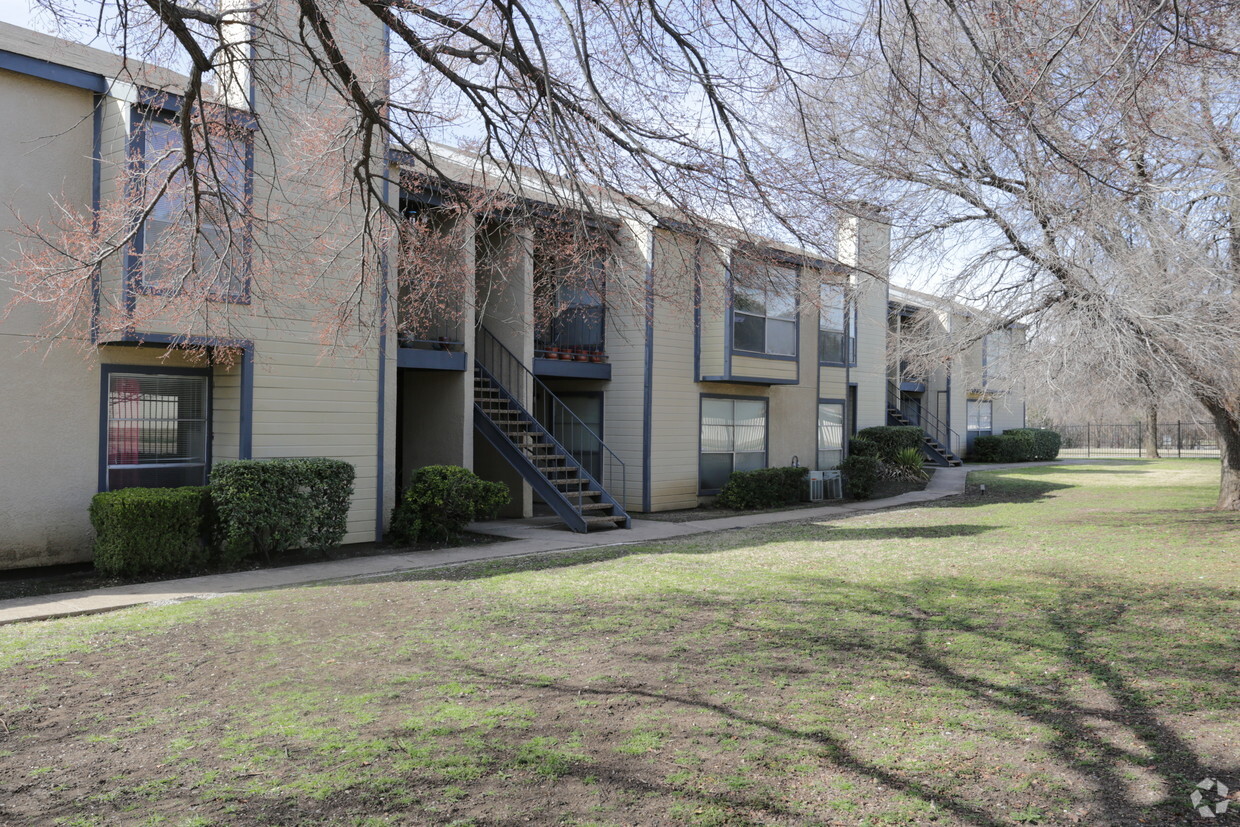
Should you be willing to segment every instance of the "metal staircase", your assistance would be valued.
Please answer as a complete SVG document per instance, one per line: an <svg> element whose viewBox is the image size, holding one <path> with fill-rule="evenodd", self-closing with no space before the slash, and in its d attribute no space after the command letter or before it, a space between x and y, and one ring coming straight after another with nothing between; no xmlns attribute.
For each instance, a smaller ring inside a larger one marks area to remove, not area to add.
<svg viewBox="0 0 1240 827"><path fill-rule="evenodd" d="M613 451L486 329L477 329L477 356L474 372L474 427L572 530L583 533L593 528L631 528L631 518L609 489L626 492L625 467ZM559 439L552 432L560 430Z"/></svg>
<svg viewBox="0 0 1240 827"><path fill-rule="evenodd" d="M912 422L904 414L899 406L900 398L899 386L889 381L887 408L887 425L920 427L924 438L922 449L928 461L940 466L961 466L964 462L959 458L960 442L959 435L936 417L923 409L920 413L920 422Z"/></svg>

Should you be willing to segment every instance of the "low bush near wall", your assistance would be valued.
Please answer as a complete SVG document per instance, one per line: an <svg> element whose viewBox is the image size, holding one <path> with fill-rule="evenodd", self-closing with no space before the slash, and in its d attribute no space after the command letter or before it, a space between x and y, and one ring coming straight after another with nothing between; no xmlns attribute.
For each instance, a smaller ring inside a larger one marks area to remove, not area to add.
<svg viewBox="0 0 1240 827"><path fill-rule="evenodd" d="M354 467L347 462L324 458L292 458L265 460L247 460L221 463L212 470L209 488L219 518L220 554L223 563L233 564L256 554L269 561L274 554L301 547L323 550L339 545L346 531L346 520L353 489Z"/></svg>
<svg viewBox="0 0 1240 827"><path fill-rule="evenodd" d="M859 436L854 436L849 442L849 456L870 456L877 457L879 453L879 449L878 445L874 440Z"/></svg>
<svg viewBox="0 0 1240 827"><path fill-rule="evenodd" d="M926 436L918 426L875 426L859 430L852 442L853 446L851 453L856 454L855 444L858 439L868 440L876 445L878 458L885 462L892 462L902 449L913 448L920 450Z"/></svg>
<svg viewBox="0 0 1240 827"><path fill-rule="evenodd" d="M94 564L102 572L113 575L129 576L186 572L203 567L210 559L209 538L212 523L210 498L206 487L180 487L176 488L131 488L95 494L90 506L90 520L95 531Z"/></svg>
<svg viewBox="0 0 1240 827"><path fill-rule="evenodd" d="M733 472L719 493L716 503L719 507L742 510L773 508L802 501L809 469L804 467L777 467Z"/></svg>
<svg viewBox="0 0 1240 827"><path fill-rule="evenodd" d="M1033 441L1031 459L1033 461L1050 461L1057 458L1062 442L1060 434L1052 430L1026 428L1024 429L1013 429L1006 431L1004 435L1016 433L1026 433L1030 435Z"/></svg>
<svg viewBox="0 0 1240 827"><path fill-rule="evenodd" d="M448 541L457 538L469 522L490 517L510 500L509 490L503 484L483 480L470 470L455 466L426 466L416 471L393 511L389 534L395 542Z"/></svg>
<svg viewBox="0 0 1240 827"><path fill-rule="evenodd" d="M874 456L861 456L854 454L846 458L838 467L844 478L844 493L851 498L861 500L869 499L872 495L879 478L880 469L882 465L879 459Z"/></svg>
<svg viewBox="0 0 1240 827"><path fill-rule="evenodd" d="M973 450L973 459L982 462L1002 462L1007 463L1052 460L1057 457L1060 445L1059 435L1053 431L1038 429L1011 429L998 436L981 436L975 440Z"/></svg>

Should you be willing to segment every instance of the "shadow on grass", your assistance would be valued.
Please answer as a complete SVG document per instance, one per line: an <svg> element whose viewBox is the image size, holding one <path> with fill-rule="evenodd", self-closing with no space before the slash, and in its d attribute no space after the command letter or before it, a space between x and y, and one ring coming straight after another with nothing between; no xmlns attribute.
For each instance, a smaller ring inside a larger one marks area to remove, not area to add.
<svg viewBox="0 0 1240 827"><path fill-rule="evenodd" d="M812 663L842 660L860 683L907 669L925 686L951 693L956 708L981 709L996 730L1013 718L1050 734L1043 738L1052 768L1073 777L1072 796L1087 811L1071 820L1094 824L1187 823L1192 813L1184 804L1198 779L1240 771L1240 767L1205 763L1192 742L1163 719L1174 712L1175 700L1158 701L1161 687L1140 689L1138 679L1161 673L1167 687L1195 681L1213 692L1193 700L1208 710L1236 707L1234 647L1202 652L1201 640L1179 629L1151 637L1149 615L1177 616L1167 605L1187 596L1179 589L1139 589L1117 582L1080 586L1059 578L1048 578L1045 587L981 586L969 578L916 581L903 591L866 587L842 581L797 577L799 588L820 597L787 601L808 614L799 622L777 631L753 622L752 604L734 606L730 631L751 633L745 645L768 678L813 679ZM989 827L1012 822L989 802L953 790L951 782L880 765L856 748L856 737L788 724L789 717L751 697L733 704L717 699L754 691L712 693L693 684L680 691L652 688L649 684L606 686L564 681L535 681L471 665L468 677L494 685L583 697L631 696L646 699L666 709L694 709L801 744L810 744L834 766L951 813L965 823ZM971 658L951 646L962 634L978 638L977 655ZM700 801L753 807L753 801L711 794ZM1158 790L1133 784L1133 769L1147 770ZM869 726L901 725L878 714ZM1221 601L1227 596L1204 588L1199 593ZM1036 670L1021 662L1031 658L1044 662ZM684 666L675 658L667 658L668 666ZM1048 680L1045 671L1063 673ZM768 815L784 815L777 806ZM992 754L991 761L1012 757ZM1051 816L1036 823L1058 822Z"/></svg>
<svg viewBox="0 0 1240 827"><path fill-rule="evenodd" d="M893 539L926 539L968 537L976 536L999 529L998 526L959 524L925 526L865 528L847 528L828 523L813 523L814 528L819 529L804 539L822 542L839 542Z"/></svg>

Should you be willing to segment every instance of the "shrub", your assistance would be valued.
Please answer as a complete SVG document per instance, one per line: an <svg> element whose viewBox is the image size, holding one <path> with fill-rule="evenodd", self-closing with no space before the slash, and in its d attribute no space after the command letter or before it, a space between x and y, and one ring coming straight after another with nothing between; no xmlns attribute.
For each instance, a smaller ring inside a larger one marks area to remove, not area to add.
<svg viewBox="0 0 1240 827"><path fill-rule="evenodd" d="M508 489L504 484L482 480L470 470L456 466L438 465L424 467L416 471L393 511L389 533L396 542L447 541L455 539L470 521L490 517L511 499Z"/></svg>
<svg viewBox="0 0 1240 827"><path fill-rule="evenodd" d="M716 502L720 507L742 510L769 508L799 502L804 492L809 469L804 467L777 467L733 472L720 492Z"/></svg>
<svg viewBox="0 0 1240 827"><path fill-rule="evenodd" d="M852 455L844 460L838 467L844 478L844 493L851 498L861 500L869 499L872 495L874 487L878 480L880 462L876 457Z"/></svg>
<svg viewBox="0 0 1240 827"><path fill-rule="evenodd" d="M973 459L982 462L1014 463L1031 461L1034 454L1034 437L1027 431L1009 431L997 436L980 436L976 438L973 449Z"/></svg>
<svg viewBox="0 0 1240 827"><path fill-rule="evenodd" d="M860 430L852 441L855 446L857 439L869 440L877 446L877 457L885 462L891 462L903 448L920 448L924 443L925 435L919 426L875 426ZM857 453L854 447L852 454Z"/></svg>
<svg viewBox="0 0 1240 827"><path fill-rule="evenodd" d="M205 487L180 487L176 488L131 488L95 494L89 509L91 523L96 533L94 548L94 565L107 574L129 576L185 572L200 568L209 561L209 546L207 541L211 528L210 500Z"/></svg>
<svg viewBox="0 0 1240 827"><path fill-rule="evenodd" d="M854 436L849 442L849 454L853 456L878 456L878 445L874 440L859 436Z"/></svg>
<svg viewBox="0 0 1240 827"><path fill-rule="evenodd" d="M1006 430L1003 435L1024 433L1030 435L1033 441L1032 451L1030 459L1034 461L1049 461L1057 458L1061 445L1061 436L1053 430L1024 428Z"/></svg>
<svg viewBox="0 0 1240 827"><path fill-rule="evenodd" d="M270 561L273 554L301 547L325 550L339 544L345 534L345 522L353 489L354 469L349 463L325 458L294 458L290 459L248 460L221 463L212 471L210 490L219 517L221 557L224 564L234 564L256 553Z"/></svg>
<svg viewBox="0 0 1240 827"><path fill-rule="evenodd" d="M892 479L907 480L926 480L929 476L924 467L925 461L925 453L919 448L910 448L902 448L896 456L885 464Z"/></svg>

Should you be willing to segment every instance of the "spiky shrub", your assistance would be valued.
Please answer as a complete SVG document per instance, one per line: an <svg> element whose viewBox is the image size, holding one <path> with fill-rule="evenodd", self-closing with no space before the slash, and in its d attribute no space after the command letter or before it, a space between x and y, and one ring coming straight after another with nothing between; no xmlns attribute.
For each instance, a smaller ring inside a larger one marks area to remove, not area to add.
<svg viewBox="0 0 1240 827"><path fill-rule="evenodd" d="M901 448L893 458L885 462L886 467L890 470L890 476L895 479L915 481L928 479L929 475L924 468L925 454L918 448Z"/></svg>
<svg viewBox="0 0 1240 827"><path fill-rule="evenodd" d="M95 532L94 561L95 567L106 574L126 576L188 572L204 567L209 559L208 538L211 532L211 514L210 501L205 487L179 487L175 488L131 488L95 494L90 506L90 519Z"/></svg>
<svg viewBox="0 0 1240 827"><path fill-rule="evenodd" d="M470 521L489 518L510 501L509 490L504 484L483 480L470 470L456 466L436 465L418 469L400 498L392 514L389 535L395 542L448 541L456 539Z"/></svg>

